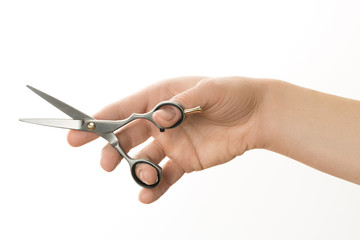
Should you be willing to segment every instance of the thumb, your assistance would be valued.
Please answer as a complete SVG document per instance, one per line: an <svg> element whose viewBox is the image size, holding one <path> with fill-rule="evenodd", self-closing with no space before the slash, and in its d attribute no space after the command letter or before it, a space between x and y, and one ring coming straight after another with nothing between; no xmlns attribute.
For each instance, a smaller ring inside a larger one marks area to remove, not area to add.
<svg viewBox="0 0 360 240"><path fill-rule="evenodd" d="M202 81L198 83L198 84L191 88L174 96L174 97L170 100L178 103L186 109L193 108L199 106L203 107L201 108L205 108L208 104L209 98L208 94L212 94L208 91L210 90L206 85L205 81Z"/></svg>
<svg viewBox="0 0 360 240"><path fill-rule="evenodd" d="M178 103L185 109L201 106L204 109L206 106L208 100L202 89L197 85L175 96L170 100ZM177 123L176 122L180 120L181 114L177 108L173 106L164 106L154 113L153 119L161 126L166 127L170 127Z"/></svg>

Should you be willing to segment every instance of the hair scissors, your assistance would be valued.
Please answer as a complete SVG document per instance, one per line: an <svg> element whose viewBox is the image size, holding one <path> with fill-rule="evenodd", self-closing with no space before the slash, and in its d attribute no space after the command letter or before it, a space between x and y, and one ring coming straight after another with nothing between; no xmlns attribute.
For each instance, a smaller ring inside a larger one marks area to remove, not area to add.
<svg viewBox="0 0 360 240"><path fill-rule="evenodd" d="M134 113L126 119L113 121L109 120L97 120L90 116L49 95L41 91L30 86L26 86L45 100L69 116L74 119L57 119L35 118L26 118L20 119L20 121L47 126L93 132L105 139L115 148L124 159L126 159L130 166L132 177L140 186L147 188L152 188L156 186L160 183L162 175L162 170L160 166L148 159L135 159L131 157L122 149L118 140L114 132L120 128L137 119L145 119L151 121L162 133L167 129L174 128L180 125L184 120L186 114L199 112L203 111L200 106L189 109L185 109L178 103L171 101L164 101L159 103L150 111L146 113ZM154 121L153 116L154 112L166 106L174 106L181 114L180 119L173 125L169 127L164 127L159 125ZM138 164L147 164L156 169L157 175L157 181L154 183L149 185L140 180L136 174L135 169Z"/></svg>

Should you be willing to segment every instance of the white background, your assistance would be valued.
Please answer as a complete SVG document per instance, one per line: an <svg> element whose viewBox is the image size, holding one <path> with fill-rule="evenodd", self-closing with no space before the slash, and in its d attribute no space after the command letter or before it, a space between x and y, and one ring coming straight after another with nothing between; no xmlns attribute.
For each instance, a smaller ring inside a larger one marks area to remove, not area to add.
<svg viewBox="0 0 360 240"><path fill-rule="evenodd" d="M158 201L150 205L142 205L137 199L140 188L132 181L127 164L123 162L113 173L107 173L100 168L98 160L104 141L99 140L80 148L72 148L66 144L66 130L37 126L18 122L19 117L66 117L62 113L28 90L25 85L30 84L72 105L89 114L93 114L105 105L161 79L186 75L267 77L281 79L295 84L325 92L360 100L360 1L317 1L272 1L262 0L240 1L32 1L1 0L0 5L1 154L0 165L0 239L320 239L360 239L360 187L312 169L286 157L262 150L251 151L222 166L186 175Z"/></svg>

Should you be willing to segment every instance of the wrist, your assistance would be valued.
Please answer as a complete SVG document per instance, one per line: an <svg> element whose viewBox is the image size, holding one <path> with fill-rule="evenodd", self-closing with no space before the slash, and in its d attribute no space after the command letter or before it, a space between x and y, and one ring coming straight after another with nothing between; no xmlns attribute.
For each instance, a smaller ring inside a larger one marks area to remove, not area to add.
<svg viewBox="0 0 360 240"><path fill-rule="evenodd" d="M254 115L255 126L254 127L254 139L253 148L272 150L273 148L274 139L276 139L276 132L278 132L279 115L281 106L280 102L284 101L282 93L284 92L283 86L283 82L279 80L269 79L261 79L258 83L258 97L257 95L258 102Z"/></svg>
<svg viewBox="0 0 360 240"><path fill-rule="evenodd" d="M292 153L289 149L289 142L299 142L302 137L310 128L311 122L305 120L307 116L311 115L311 108L305 110L304 106L311 106L311 103L315 102L313 91L279 80L267 79L262 82L260 92L262 97L259 106L258 126L259 135L257 137L257 148L262 148L292 157ZM303 121L307 122L305 125Z"/></svg>

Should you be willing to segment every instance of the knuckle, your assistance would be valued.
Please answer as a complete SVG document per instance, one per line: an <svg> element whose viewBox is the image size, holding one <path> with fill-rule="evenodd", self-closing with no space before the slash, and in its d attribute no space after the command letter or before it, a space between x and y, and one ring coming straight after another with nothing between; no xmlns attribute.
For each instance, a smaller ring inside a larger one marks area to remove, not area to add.
<svg viewBox="0 0 360 240"><path fill-rule="evenodd" d="M188 106L191 102L190 94L188 92L184 92L180 94L176 97L175 101L179 103L185 107L187 107L187 104Z"/></svg>

